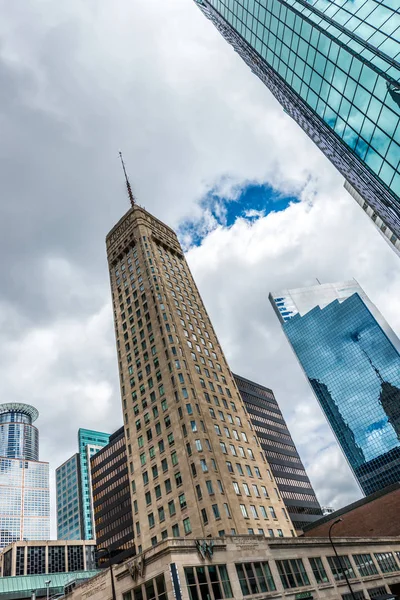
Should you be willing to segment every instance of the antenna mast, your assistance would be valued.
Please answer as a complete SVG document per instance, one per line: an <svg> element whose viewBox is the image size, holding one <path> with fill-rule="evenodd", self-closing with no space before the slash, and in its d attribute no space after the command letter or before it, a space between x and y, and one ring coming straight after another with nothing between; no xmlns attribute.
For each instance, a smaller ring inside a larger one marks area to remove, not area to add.
<svg viewBox="0 0 400 600"><path fill-rule="evenodd" d="M135 205L135 198L133 194L131 186L126 170L124 162L122 155L122 153L120 150L119 154L125 178L129 199L132 207Z"/></svg>

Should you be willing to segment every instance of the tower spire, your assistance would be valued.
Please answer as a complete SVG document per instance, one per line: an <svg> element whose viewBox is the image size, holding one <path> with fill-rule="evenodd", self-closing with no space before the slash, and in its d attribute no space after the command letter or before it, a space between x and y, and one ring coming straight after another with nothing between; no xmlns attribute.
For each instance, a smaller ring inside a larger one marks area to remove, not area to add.
<svg viewBox="0 0 400 600"><path fill-rule="evenodd" d="M379 370L373 363L371 359L367 353L364 349L361 349L362 353L363 352L367 359L369 363L375 372L381 384L385 383L383 378Z"/></svg>
<svg viewBox="0 0 400 600"><path fill-rule="evenodd" d="M124 174L129 198L132 208L135 204L135 198L133 194L131 186L126 170L124 162L122 155L122 153L120 150L119 154Z"/></svg>

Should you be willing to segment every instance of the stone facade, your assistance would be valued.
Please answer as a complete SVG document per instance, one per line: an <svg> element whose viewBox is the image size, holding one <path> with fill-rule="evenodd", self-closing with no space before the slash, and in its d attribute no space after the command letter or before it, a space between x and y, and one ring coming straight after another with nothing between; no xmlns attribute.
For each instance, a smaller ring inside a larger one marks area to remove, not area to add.
<svg viewBox="0 0 400 600"><path fill-rule="evenodd" d="M291 600L309 599L332 600L348 600L349 588L340 571L331 568L334 553L327 539L315 539L293 538L268 540L258 536L229 536L221 538L203 540L212 548L212 554L203 556L196 547L196 539L168 539L151 548L138 559L133 559L113 567L116 600L196 600L202 598L213 600L232 598L236 600L264 600L268 598ZM339 538L334 541L340 557L346 557L347 573L356 598L372 599L383 593L396 593L400 586L400 542L399 538L373 539L364 538L350 539ZM67 600L107 600L112 598L110 571L108 570L76 588Z"/></svg>
<svg viewBox="0 0 400 600"><path fill-rule="evenodd" d="M122 400L137 549L139 553L168 537L186 536L199 538L229 534L272 533L277 536L295 536L294 528L285 510L283 501L275 493L276 484L261 448L175 233L143 209L135 204L110 232L106 240L109 265Z"/></svg>

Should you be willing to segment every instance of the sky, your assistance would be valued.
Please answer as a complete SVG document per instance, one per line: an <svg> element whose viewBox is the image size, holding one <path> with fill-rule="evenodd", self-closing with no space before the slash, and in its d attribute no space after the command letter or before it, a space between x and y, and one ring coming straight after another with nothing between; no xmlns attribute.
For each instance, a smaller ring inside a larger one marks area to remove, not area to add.
<svg viewBox="0 0 400 600"><path fill-rule="evenodd" d="M31 403L39 409L40 457L51 464L53 531L55 510L54 469L77 451L77 433L79 426L111 432L122 424L105 243L105 235L129 207L118 157L121 148L138 203L177 230L191 268L232 370L273 389L321 503L338 508L358 498L361 494L292 353L268 301L269 291L312 284L356 278L399 335L400 261L343 187L343 180L190 0L70 0L66 3L44 0L0 1L0 254L0 400Z"/></svg>

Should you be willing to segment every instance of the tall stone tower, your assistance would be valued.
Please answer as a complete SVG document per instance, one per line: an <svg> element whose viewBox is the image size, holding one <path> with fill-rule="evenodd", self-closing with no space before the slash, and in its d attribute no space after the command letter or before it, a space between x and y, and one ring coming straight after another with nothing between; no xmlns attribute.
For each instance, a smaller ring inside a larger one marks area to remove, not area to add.
<svg viewBox="0 0 400 600"><path fill-rule="evenodd" d="M106 240L112 295L120 381L137 547L139 552L167 537L189 536L199 538L228 534L262 533L279 536L294 536L294 528L284 508L283 502L275 493L276 486L222 350L174 231L135 203L128 184L132 206L109 233Z"/></svg>

